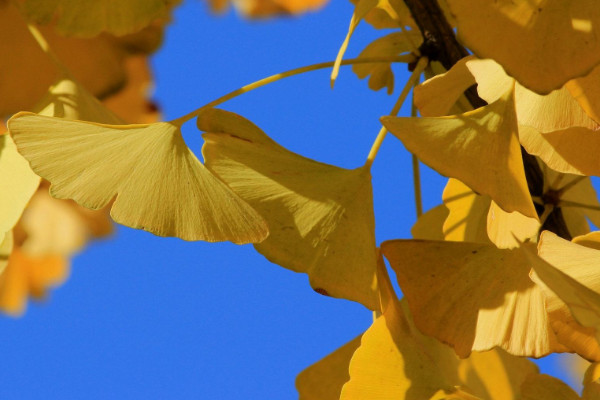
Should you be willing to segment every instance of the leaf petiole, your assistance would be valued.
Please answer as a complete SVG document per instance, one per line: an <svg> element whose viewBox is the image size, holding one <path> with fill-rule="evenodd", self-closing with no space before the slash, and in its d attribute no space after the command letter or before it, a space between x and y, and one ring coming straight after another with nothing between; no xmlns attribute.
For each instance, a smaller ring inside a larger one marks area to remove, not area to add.
<svg viewBox="0 0 600 400"><path fill-rule="evenodd" d="M405 85L399 97L394 106L388 115L392 116L396 116L400 110L410 91L419 79L420 75L428 64L429 61L427 57L421 57L418 61L411 75ZM387 133L387 129L383 126L382 126L372 146L365 163L365 167L370 167L372 164Z"/></svg>

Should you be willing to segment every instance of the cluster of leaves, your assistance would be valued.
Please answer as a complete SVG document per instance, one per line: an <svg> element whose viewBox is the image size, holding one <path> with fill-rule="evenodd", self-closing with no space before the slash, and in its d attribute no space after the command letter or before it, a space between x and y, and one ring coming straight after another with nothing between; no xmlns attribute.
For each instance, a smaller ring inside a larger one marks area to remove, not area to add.
<svg viewBox="0 0 600 400"><path fill-rule="evenodd" d="M132 79L125 85L128 64L135 72L145 67L144 55L156 48L169 8L169 1L123 2L107 10L105 2L68 4L22 0L15 3L0 2L0 16L52 72L43 80L30 83L29 96L0 103L3 116L26 108L9 119L0 149L1 220L4 288L0 296L8 296L16 273L27 288L0 305L8 312L21 312L25 295L43 293L46 284L64 276L65 260L90 237L107 233L106 213L123 225L181 239L253 243L257 251L281 267L308 274L315 292L362 303L378 316L365 333L301 373L296 383L302 399L600 399L600 370L594 362L585 374L582 398L560 380L541 374L526 357L540 357L557 352L573 352L590 361L600 361L600 232L590 232L589 220L600 226L600 206L588 176L600 174L597 131L600 123L600 43L596 38L600 15L592 1L503 0L474 4L465 0L421 1L431 7L425 14L412 0L357 0L347 36L333 65L332 82L336 78L348 42L361 21L394 31L365 47L353 69L374 90L395 88L392 61L407 61L414 70L390 116L382 117L383 127L364 166L349 170L307 159L280 146L253 123L234 113L214 108L234 95L225 96L171 122L157 122L157 113L143 97L148 79ZM416 157L449 179L440 205L419 217L410 240L388 240L376 246L370 167L388 130ZM250 16L301 11L320 5L323 1L234 1L235 6ZM460 41L474 54L459 59L439 56L458 44L425 29L425 20L436 17L449 33L455 25ZM193 118L204 137L203 165L185 145L179 128ZM413 101L421 116L393 117L423 72L428 79L413 89ZM70 45L94 49L91 65L69 62ZM399 300L391 285L384 257L395 273L405 299ZM96 81L95 69L111 66L115 71ZM101 9L104 19L84 19ZM88 39L58 37L56 31ZM51 24L36 29L26 22ZM219 10L226 2L210 1ZM56 228L73 230L58 236ZM67 228L56 219L73 221ZM0 68L20 68L6 62Z"/></svg>

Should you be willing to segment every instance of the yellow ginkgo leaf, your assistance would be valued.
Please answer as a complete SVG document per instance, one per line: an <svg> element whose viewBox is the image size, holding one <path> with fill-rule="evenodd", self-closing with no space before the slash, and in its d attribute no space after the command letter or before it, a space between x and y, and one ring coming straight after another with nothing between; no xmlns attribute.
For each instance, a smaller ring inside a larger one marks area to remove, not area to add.
<svg viewBox="0 0 600 400"><path fill-rule="evenodd" d="M586 371L583 380L583 385L582 400L595 400L600 399L600 363L597 362L590 364Z"/></svg>
<svg viewBox="0 0 600 400"><path fill-rule="evenodd" d="M344 385L340 400L368 399L372 400L403 399L458 399L515 400L520 399L520 386L529 374L537 374L537 367L530 360L512 356L499 349L478 353L472 353L468 359L459 360L450 348L430 337L421 334L412 322L405 302L394 301L363 335L360 347L354 353L349 368L350 380Z"/></svg>
<svg viewBox="0 0 600 400"><path fill-rule="evenodd" d="M581 127L574 127L545 133L541 133L534 128L527 126L519 126L519 140L528 153L538 156L551 168L558 172L583 175L600 175L600 161L597 154L600 149L600 132Z"/></svg>
<svg viewBox="0 0 600 400"><path fill-rule="evenodd" d="M56 22L57 29L63 34L72 36L89 37L95 36L102 32L107 32L119 36L138 31L146 26L156 19L167 17L171 7L179 1L175 0L122 0L118 1L110 0L83 1L71 0L21 0L24 14L32 22L43 24L51 22Z"/></svg>
<svg viewBox="0 0 600 400"><path fill-rule="evenodd" d="M444 240L485 243L489 243L489 239L486 231L486 220L490 204L490 197L478 195L467 186L457 179L450 178L447 183L442 195L442 199L448 210L448 215L443 225Z"/></svg>
<svg viewBox="0 0 600 400"><path fill-rule="evenodd" d="M450 117L413 118L391 117L382 117L381 119L386 128L403 142L407 149L425 163L443 175L459 179L479 194L488 194L502 209L508 212L518 211L527 217L538 218L528 190L518 139L518 133L512 89L494 103L467 113ZM488 160L496 160L493 164Z"/></svg>
<svg viewBox="0 0 600 400"><path fill-rule="evenodd" d="M403 26L408 26L416 29L416 25L410 13L403 0L378 0L377 6L367 13L364 18L367 22L377 29L397 28ZM355 5L361 0L349 0Z"/></svg>
<svg viewBox="0 0 600 400"><path fill-rule="evenodd" d="M411 229L411 233L414 239L439 240L444 240L444 236L443 225L449 213L448 208L443 204L442 204L431 209L419 217Z"/></svg>
<svg viewBox="0 0 600 400"><path fill-rule="evenodd" d="M359 57L373 57L396 56L402 53L410 52L414 45L419 46L423 40L419 32L412 31L407 32L395 32L380 38L372 42L360 53ZM394 74L391 68L391 63L374 63L370 64L354 64L353 70L361 80L370 75L368 83L370 89L375 90L379 90L385 87L388 94L392 94L394 87Z"/></svg>
<svg viewBox="0 0 600 400"><path fill-rule="evenodd" d="M41 179L32 171L27 162L18 152L12 138L7 133L0 136L0 236L14 227L21 215L26 205L38 186Z"/></svg>
<svg viewBox="0 0 600 400"><path fill-rule="evenodd" d="M580 397L567 384L556 378L545 374L532 374L526 378L521 387L521 391L522 391L520 399L525 400L580 400Z"/></svg>
<svg viewBox="0 0 600 400"><path fill-rule="evenodd" d="M337 54L331 74L331 84L333 88L334 83L337 78L342 59L348 46L350 39L359 23L367 14L367 13L375 8L380 0L358 0L355 6L355 9L351 18L347 34Z"/></svg>
<svg viewBox="0 0 600 400"><path fill-rule="evenodd" d="M343 386L350 378L348 368L352 356L361 343L361 335L360 335L324 358L304 370L297 376L296 385L300 400L338 400Z"/></svg>
<svg viewBox="0 0 600 400"><path fill-rule="evenodd" d="M9 258L8 264L4 272L0 276L0 310L14 316L20 316L24 311L26 306L27 300L30 295L36 298L41 299L45 297L47 288L61 284L69 276L69 263L67 259L57 255L52 255L40 257L32 257L23 252L20 248L16 247L13 250Z"/></svg>
<svg viewBox="0 0 600 400"><path fill-rule="evenodd" d="M600 24L600 12L594 0L586 0L575 2L567 0L548 1L544 0L509 0L474 2L466 0L448 0L449 7L456 20L459 39L480 58L493 58L505 68L509 75L513 76L523 85L539 93L547 93L560 87L570 79L584 75L600 62L600 44L597 31Z"/></svg>
<svg viewBox="0 0 600 400"><path fill-rule="evenodd" d="M585 76L568 81L565 86L589 116L597 122L600 123L600 86L598 82L600 78L600 66L596 66L590 73Z"/></svg>
<svg viewBox="0 0 600 400"><path fill-rule="evenodd" d="M600 340L600 279L597 273L597 266L600 259L600 251L580 246L560 238L551 232L545 231L541 236L538 246L539 257L526 250L522 250L528 257L535 272L533 278L544 291L549 312L561 309L565 304L579 323L584 326L596 329L596 340Z"/></svg>
<svg viewBox="0 0 600 400"><path fill-rule="evenodd" d="M147 125L108 125L40 116L29 113L19 113L8 121L9 129L20 151L29 161L33 170L52 184L50 191L54 197L74 200L87 208L96 209L104 207L114 199L110 214L115 221L128 226L149 231L160 236L176 236L186 240L229 241L236 243L259 242L267 236L267 227L262 217L203 166L185 144L178 126L166 122Z"/></svg>
<svg viewBox="0 0 600 400"><path fill-rule="evenodd" d="M460 60L448 71L442 74L437 75L431 78L414 88L414 102L423 117L437 117L455 114L453 107L467 88L475 84L476 82L474 77L467 68L467 61L473 59L473 56L469 56ZM466 108L462 105L466 103L463 101L459 107L464 108L455 113L459 113L470 111L472 107Z"/></svg>
<svg viewBox="0 0 600 400"><path fill-rule="evenodd" d="M310 160L287 150L272 140L251 122L235 114L215 109L205 109L198 117L198 128L206 132L203 153L207 167L264 216L269 226L270 236L254 247L271 261L293 271L307 273L312 287L320 293L357 301L371 309L379 309L377 293L376 270L376 254L372 198L371 177L368 168L348 170Z"/></svg>
<svg viewBox="0 0 600 400"><path fill-rule="evenodd" d="M514 355L540 357L561 349L549 326L542 291L529 278L530 267L526 258L514 250L499 249L492 245L471 243L405 240L385 241L380 248L396 272L399 284L409 304L415 323L422 332L454 347L459 357L466 357L473 351L485 351L497 346Z"/></svg>
<svg viewBox="0 0 600 400"><path fill-rule="evenodd" d="M509 214L503 210L493 201L491 202L487 216L487 234L491 241L499 248L513 248L518 247L520 243L528 240L534 242L537 240L537 235L541 226L539 220L527 217L516 211Z"/></svg>
<svg viewBox="0 0 600 400"><path fill-rule="evenodd" d="M0 235L0 277L7 266L10 255L13 249L13 234L11 230L7 232L2 232Z"/></svg>
<svg viewBox="0 0 600 400"><path fill-rule="evenodd" d="M586 247L595 249L600 251L600 231L595 231L583 235L577 236L572 239L572 242Z"/></svg>

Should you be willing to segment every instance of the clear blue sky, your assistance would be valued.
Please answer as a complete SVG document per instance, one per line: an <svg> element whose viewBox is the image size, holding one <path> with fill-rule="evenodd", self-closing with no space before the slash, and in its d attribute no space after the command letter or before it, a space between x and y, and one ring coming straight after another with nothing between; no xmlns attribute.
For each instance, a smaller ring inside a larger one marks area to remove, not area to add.
<svg viewBox="0 0 600 400"><path fill-rule="evenodd" d="M319 296L311 290L305 275L291 272L268 262L249 245L213 244L158 238L145 232L119 227L111 239L95 243L74 260L71 279L42 304L32 304L22 319L0 318L2 366L0 376L0 399L242 399L296 399L294 381L297 373L370 327L372 313L356 303ZM153 60L157 89L155 98L163 109L165 119L173 119L236 88L273 73L334 58L345 34L352 9L349 1L335 0L319 13L265 22L242 21L232 12L220 17L211 16L202 1L188 1L177 10L163 47ZM389 112L396 97L372 91L346 67L332 92L326 70L289 79L255 91L222 106L252 120L280 144L307 157L348 168L357 167L363 163L380 126L377 118ZM395 238L408 238L415 219L410 158L398 140L388 136L373 167L373 179L378 242ZM438 204L445 179L426 170L424 178L424 205L426 209ZM354 57L369 41L382 34L361 23L347 53ZM192 122L184 131L187 144L200 156L201 139ZM404 66L399 66L397 80L400 86L406 78ZM555 360L544 365L546 371L557 368Z"/></svg>

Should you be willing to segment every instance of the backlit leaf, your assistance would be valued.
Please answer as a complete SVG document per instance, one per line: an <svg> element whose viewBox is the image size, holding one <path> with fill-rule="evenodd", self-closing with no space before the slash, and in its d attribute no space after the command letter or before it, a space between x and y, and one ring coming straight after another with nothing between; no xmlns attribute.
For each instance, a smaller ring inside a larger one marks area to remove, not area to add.
<svg viewBox="0 0 600 400"><path fill-rule="evenodd" d="M364 57L375 57L396 56L402 53L410 52L413 48L413 43L417 46L421 44L422 40L420 33L412 31L404 33L402 32L395 32L380 38L372 42L359 54L359 58ZM370 89L375 90L379 90L385 87L388 94L392 94L394 87L394 74L391 68L391 63L383 63L362 64L354 64L353 70L361 80L369 76L368 84ZM409 34L413 39L412 44L409 39Z"/></svg>
<svg viewBox="0 0 600 400"><path fill-rule="evenodd" d="M296 387L299 393L299 400L339 400L343 385L350 379L348 368L352 356L361 343L361 335L360 335L324 358L301 372L297 377L296 382Z"/></svg>
<svg viewBox="0 0 600 400"><path fill-rule="evenodd" d="M416 325L425 333L453 346L460 357L466 357L473 351L485 351L497 346L515 355L540 357L560 349L550 328L541 291L529 278L530 267L526 258L516 251L499 249L492 245L471 243L405 240L385 241L381 246L382 251L396 272L399 284L408 302Z"/></svg>
<svg viewBox="0 0 600 400"><path fill-rule="evenodd" d="M431 209L419 217L411 229L412 236L416 239L439 240L444 240L443 224L447 217L449 212L447 207L443 204Z"/></svg>
<svg viewBox="0 0 600 400"><path fill-rule="evenodd" d="M466 0L448 0L451 12L456 18L459 39L480 58L493 58L505 68L509 75L513 76L523 85L539 93L547 93L560 87L570 79L584 75L600 62L600 44L597 30L600 25L600 12L595 1L585 0L574 2L567 0L548 1L544 0L507 0L474 2Z"/></svg>
<svg viewBox="0 0 600 400"><path fill-rule="evenodd" d="M17 151L15 144L10 136L6 134L0 134L0 236L14 227L21 215L26 205L38 186L41 179L32 171L27 162Z"/></svg>
<svg viewBox="0 0 600 400"><path fill-rule="evenodd" d="M487 216L487 234L491 241L499 248L511 248L518 247L520 243L528 240L534 242L537 240L537 235L541 226L539 220L527 217L516 211L509 214L503 210L492 200Z"/></svg>
<svg viewBox="0 0 600 400"><path fill-rule="evenodd" d="M469 359L460 360L450 348L430 337L421 334L412 321L406 303L392 297L384 312L362 336L361 345L354 353L349 367L350 379L343 387L340 399L344 400L365 399L375 400L392 399L471 399L508 400L520 398L520 386L528 375L537 373L537 367L529 360L511 356L498 348L489 352L473 353Z"/></svg>
<svg viewBox="0 0 600 400"><path fill-rule="evenodd" d="M7 232L3 232L0 236L0 277L1 277L8 263L9 257L13 249L13 234L11 230Z"/></svg>
<svg viewBox="0 0 600 400"><path fill-rule="evenodd" d="M443 225L444 240L489 243L489 239L486 230L486 221L491 199L487 196L482 196L475 193L467 186L458 180L450 177L442 195L442 199L448 210L448 215Z"/></svg>
<svg viewBox="0 0 600 400"><path fill-rule="evenodd" d="M278 15L299 14L310 11L316 11L326 4L329 0L231 0L236 9L246 17L255 18L263 18ZM214 8L223 8L222 1L218 0L211 0Z"/></svg>
<svg viewBox="0 0 600 400"><path fill-rule="evenodd" d="M185 144L178 127L169 123L158 123L147 125L106 125L88 122L63 120L26 113L20 113L9 120L9 129L20 151L30 162L33 170L52 183L51 194L58 198L69 198L88 208L97 209L104 207L114 199L110 214L115 221L134 228L146 230L160 236L176 236L186 240L229 241L236 243L256 242L266 238L267 229L263 219L249 206L203 166Z"/></svg>
<svg viewBox="0 0 600 400"><path fill-rule="evenodd" d="M600 340L600 295L598 291L600 287L600 278L597 272L597 267L600 256L600 251L583 247L560 238L554 234L546 231L542 234L539 244L539 251L540 257L527 251L523 250L530 259L536 274L533 278L544 288L549 311L560 309L564 301L575 318L581 325L596 329L596 340Z"/></svg>
<svg viewBox="0 0 600 400"><path fill-rule="evenodd" d="M565 86L589 116L599 123L600 123L600 85L598 84L600 77L600 66L596 66L592 71L585 76L568 81Z"/></svg>
<svg viewBox="0 0 600 400"><path fill-rule="evenodd" d="M443 175L459 179L479 194L488 194L501 208L508 212L518 211L527 217L538 218L528 191L520 149L512 91L508 91L501 99L489 105L467 113L450 117L413 118L391 117L382 117L381 120L388 130L400 139L411 153Z"/></svg>
<svg viewBox="0 0 600 400"><path fill-rule="evenodd" d="M207 167L226 183L241 197L264 216L269 226L270 236L254 247L271 261L294 271L308 273L312 288L321 293L357 301L371 309L379 309L377 296L376 269L376 255L372 199L371 178L368 168L348 170L310 160L287 150L272 140L251 122L235 114L215 109L206 109L198 118L198 128L206 132L203 152Z"/></svg>

